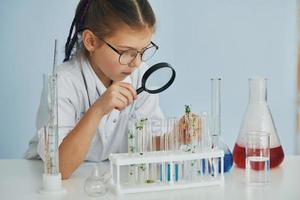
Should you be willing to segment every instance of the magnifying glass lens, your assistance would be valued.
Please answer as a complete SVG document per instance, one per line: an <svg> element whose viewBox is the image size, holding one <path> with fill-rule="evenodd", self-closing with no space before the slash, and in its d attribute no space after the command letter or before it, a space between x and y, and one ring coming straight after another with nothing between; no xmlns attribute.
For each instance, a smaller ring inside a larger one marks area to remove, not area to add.
<svg viewBox="0 0 300 200"><path fill-rule="evenodd" d="M169 81L172 76L172 70L169 68L160 68L152 73L151 76L149 76L145 83L145 88L147 88L149 90L156 90L161 88Z"/></svg>
<svg viewBox="0 0 300 200"><path fill-rule="evenodd" d="M137 94L142 93L140 92L145 91L152 94L159 93L167 89L173 82L177 73L175 71L170 64L166 63L162 62L164 63L158 63L149 68L145 73L142 78L142 85L141 87L137 89Z"/></svg>

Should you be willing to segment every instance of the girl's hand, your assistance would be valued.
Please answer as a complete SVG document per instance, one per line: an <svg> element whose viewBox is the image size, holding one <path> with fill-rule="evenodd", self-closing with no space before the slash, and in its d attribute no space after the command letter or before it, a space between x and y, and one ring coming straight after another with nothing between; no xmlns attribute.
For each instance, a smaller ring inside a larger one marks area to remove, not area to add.
<svg viewBox="0 0 300 200"><path fill-rule="evenodd" d="M96 111L104 115L107 114L113 110L114 108L119 110L120 111L122 110L133 102L137 97L136 90L130 84L121 82L115 82L96 100L92 107L95 107Z"/></svg>

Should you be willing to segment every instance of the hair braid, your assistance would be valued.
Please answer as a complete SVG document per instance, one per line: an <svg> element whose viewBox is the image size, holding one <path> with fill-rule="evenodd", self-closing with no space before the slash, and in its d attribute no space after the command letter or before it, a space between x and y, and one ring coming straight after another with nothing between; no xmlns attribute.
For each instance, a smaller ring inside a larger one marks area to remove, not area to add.
<svg viewBox="0 0 300 200"><path fill-rule="evenodd" d="M78 39L78 37L77 35L80 30L82 30L82 23L84 19L84 17L91 3L91 0L83 0L81 4L80 4L73 20L70 28L69 33L66 44L65 45L65 57L63 61L64 62L68 61L69 60L74 46ZM75 31L74 29L75 26Z"/></svg>

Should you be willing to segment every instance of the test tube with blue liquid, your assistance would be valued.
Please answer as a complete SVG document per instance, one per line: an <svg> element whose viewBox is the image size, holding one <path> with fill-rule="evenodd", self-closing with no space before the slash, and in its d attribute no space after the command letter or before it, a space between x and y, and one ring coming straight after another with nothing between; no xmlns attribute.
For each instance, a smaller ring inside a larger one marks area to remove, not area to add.
<svg viewBox="0 0 300 200"><path fill-rule="evenodd" d="M207 112L202 112L201 117L199 134L198 138L198 142L196 150L199 152L203 152L208 150L211 146L209 131L208 118ZM205 165L206 159L200 159L196 161L197 166L196 167L196 177L198 180L203 178L205 174Z"/></svg>
<svg viewBox="0 0 300 200"><path fill-rule="evenodd" d="M175 145L176 133L178 132L178 128L177 124L178 120L175 118L168 118L165 122L166 130L164 136L165 134L165 141L164 139L165 145L165 150L169 152L174 152L175 150ZM170 181L171 177L172 176L172 179L176 181L178 178L178 164L174 163L175 169L172 174L171 171L170 167L170 163L168 163L166 167L167 167L167 180Z"/></svg>

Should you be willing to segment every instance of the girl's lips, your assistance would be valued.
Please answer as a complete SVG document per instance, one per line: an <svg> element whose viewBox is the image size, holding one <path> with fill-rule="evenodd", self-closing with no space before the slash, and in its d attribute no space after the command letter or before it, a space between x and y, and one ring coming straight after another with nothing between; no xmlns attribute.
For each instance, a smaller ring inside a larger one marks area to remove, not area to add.
<svg viewBox="0 0 300 200"><path fill-rule="evenodd" d="M123 72L121 73L125 75L129 75L133 72Z"/></svg>

